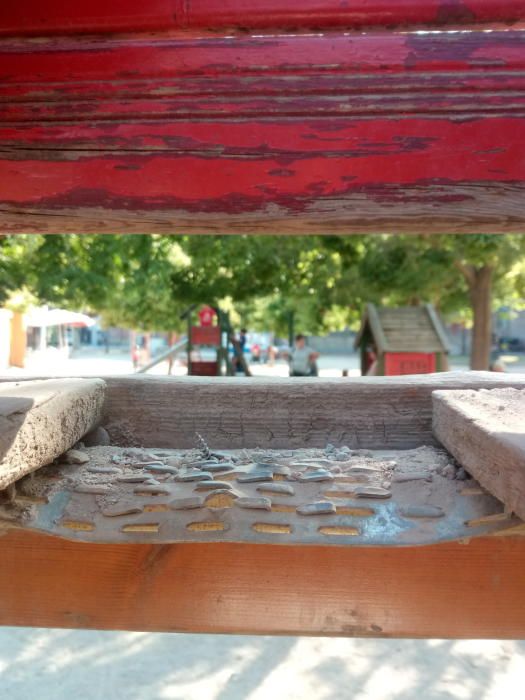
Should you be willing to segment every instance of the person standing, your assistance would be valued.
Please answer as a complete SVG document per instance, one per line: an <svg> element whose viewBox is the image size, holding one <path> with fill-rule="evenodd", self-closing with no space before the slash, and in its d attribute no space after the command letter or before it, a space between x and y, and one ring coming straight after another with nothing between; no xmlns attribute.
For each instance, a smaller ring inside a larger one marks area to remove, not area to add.
<svg viewBox="0 0 525 700"><path fill-rule="evenodd" d="M236 373L245 371L245 362L244 353L247 341L247 330L243 328L240 332L238 339L231 338L233 346L233 365L234 373Z"/></svg>
<svg viewBox="0 0 525 700"><path fill-rule="evenodd" d="M133 368L136 372L140 365L140 349L139 344L135 343L132 349L131 353Z"/></svg>
<svg viewBox="0 0 525 700"><path fill-rule="evenodd" d="M316 361L320 354L306 344L306 339L304 335L298 334L295 338L295 343L290 356L290 376L294 377L303 376L318 376L318 370Z"/></svg>

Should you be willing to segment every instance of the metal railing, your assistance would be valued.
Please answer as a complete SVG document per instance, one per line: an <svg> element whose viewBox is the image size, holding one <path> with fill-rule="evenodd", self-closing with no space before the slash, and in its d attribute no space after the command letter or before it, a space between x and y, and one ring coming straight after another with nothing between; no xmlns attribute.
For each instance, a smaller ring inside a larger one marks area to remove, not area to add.
<svg viewBox="0 0 525 700"><path fill-rule="evenodd" d="M186 336L185 336L178 341L161 354L153 359L146 365L137 370L136 373L144 373L158 364L162 362L172 356L178 353L179 351L187 346L188 340Z"/></svg>

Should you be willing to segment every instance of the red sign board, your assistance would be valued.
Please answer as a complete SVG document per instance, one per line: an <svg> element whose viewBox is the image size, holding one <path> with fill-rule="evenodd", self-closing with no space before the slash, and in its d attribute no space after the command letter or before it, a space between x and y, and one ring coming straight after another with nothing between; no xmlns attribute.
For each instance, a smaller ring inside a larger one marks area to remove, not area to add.
<svg viewBox="0 0 525 700"><path fill-rule="evenodd" d="M435 353L384 353L384 375L391 375L422 374L435 372L436 366L436 362Z"/></svg>
<svg viewBox="0 0 525 700"><path fill-rule="evenodd" d="M219 326L193 326L191 330L191 343L195 345L213 345L217 346L220 345L220 336L221 332Z"/></svg>
<svg viewBox="0 0 525 700"><path fill-rule="evenodd" d="M206 327L213 326L216 316L216 311L212 307L208 306L204 306L198 313L200 324L201 326Z"/></svg>

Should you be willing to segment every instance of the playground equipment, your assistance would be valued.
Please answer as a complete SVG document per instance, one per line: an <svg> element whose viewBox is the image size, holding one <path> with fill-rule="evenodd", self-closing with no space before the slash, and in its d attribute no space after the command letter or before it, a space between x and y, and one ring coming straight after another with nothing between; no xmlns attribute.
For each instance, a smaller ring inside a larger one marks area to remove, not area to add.
<svg viewBox="0 0 525 700"><path fill-rule="evenodd" d="M159 355L146 365L138 369L136 373L141 374L145 373L158 364L167 360L171 359L180 352L187 347L187 337L183 337Z"/></svg>
<svg viewBox="0 0 525 700"><path fill-rule="evenodd" d="M0 624L119 629L379 636L523 638L525 631L525 540L519 519L525 497L524 428L514 419L525 387L525 377L477 373L333 381L133 377L29 383L11 377L0 384L0 467L1 511ZM1 232L217 233L525 233L525 10L522 0L403 0L347 1L285 3L269 0L130 1L124 5L107 1L20 0L0 6L0 180ZM379 467L366 451L416 450L423 463L426 446L448 449L443 473L418 474L426 488L407 487L406 454ZM94 444L93 430L102 425L112 445L100 466L73 465L68 481L51 462L85 461L85 454L61 455L78 442ZM316 469L281 464L306 446L349 456L344 468L317 454ZM168 465L172 450L191 449L205 485L198 485L189 461ZM250 451L254 465L239 461L226 464L231 450ZM456 478L455 457L477 480ZM256 496L255 480L279 497ZM476 421L470 409L482 403L484 420Z"/></svg>
<svg viewBox="0 0 525 700"><path fill-rule="evenodd" d="M193 315L194 307L190 307L183 315L188 321L187 357L188 375L199 376L209 376L232 375L234 372L228 346L232 345L245 376L250 376L250 372L231 327L228 314L217 308L205 306L198 311L199 325L193 325ZM207 359L203 359L204 354L208 355Z"/></svg>
<svg viewBox="0 0 525 700"><path fill-rule="evenodd" d="M448 356L449 348L445 330L434 308L430 304L399 308L378 308L372 304L367 305L360 330L353 345L361 351L361 374L389 375L424 374L448 370Z"/></svg>
<svg viewBox="0 0 525 700"><path fill-rule="evenodd" d="M193 315L191 311L187 314L188 326L187 359L188 375L207 376L216 376L221 374L221 366L227 362L227 344L224 340L227 336L220 325L218 311L210 306L203 306L198 313L199 324L193 326ZM215 358L211 359L202 359L201 352L206 349Z"/></svg>

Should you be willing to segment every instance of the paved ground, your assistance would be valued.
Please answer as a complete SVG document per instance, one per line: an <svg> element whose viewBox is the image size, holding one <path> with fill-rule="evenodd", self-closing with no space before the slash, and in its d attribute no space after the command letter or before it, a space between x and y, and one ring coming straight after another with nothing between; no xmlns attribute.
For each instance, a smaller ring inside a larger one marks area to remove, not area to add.
<svg viewBox="0 0 525 700"><path fill-rule="evenodd" d="M261 637L97 632L5 628L0 630L0 663L1 697L10 700L166 700L408 700L514 700L522 697L525 674L525 642L417 640L354 640L321 638Z"/></svg>
<svg viewBox="0 0 525 700"><path fill-rule="evenodd" d="M7 374L39 376L47 375L66 376L78 376L120 374L127 374L134 371L128 352L112 348L109 354L98 348L87 348L73 353L68 359L52 348L44 356L37 352L29 356L25 370L11 368ZM347 369L350 376L360 376L359 359L357 353L347 355L322 355L318 362L321 377L340 377L343 369ZM288 376L288 364L282 360L272 365L251 362L250 369L255 376ZM512 372L525 372L525 355L504 355L507 371ZM452 370L468 370L468 357L452 357L450 363ZM161 363L149 371L153 374L167 375L167 363ZM186 368L177 363L172 370L174 375L186 375Z"/></svg>

